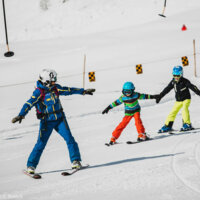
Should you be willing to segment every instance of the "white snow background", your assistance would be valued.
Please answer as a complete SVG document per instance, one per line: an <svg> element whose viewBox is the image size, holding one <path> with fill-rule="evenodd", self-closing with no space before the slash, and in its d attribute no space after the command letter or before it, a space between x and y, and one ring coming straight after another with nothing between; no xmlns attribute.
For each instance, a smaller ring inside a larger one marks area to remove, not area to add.
<svg viewBox="0 0 200 200"><path fill-rule="evenodd" d="M15 55L9 58L3 57L6 50L2 6L0 2L0 199L75 200L114 200L126 200L130 199L145 200L200 200L200 132L196 131L174 135L158 135L157 132L162 126L175 101L173 90L157 104L152 100L141 100L140 104L142 108L141 115L147 133L155 140L133 145L127 145L125 141L137 139L137 134L133 119L117 141L121 144L110 147L105 146L104 142L109 142L112 132L124 116L123 104L112 110L106 115L101 114L104 108L118 98L121 94L123 82L132 81L135 85L136 91L149 94L159 94L172 78L172 68L176 65L181 65L181 56L188 56L190 66L184 67L184 76L200 88L199 76L200 32L200 0L168 0L165 12L166 18L158 16L163 10L164 0L5 0L10 51L14 51ZM44 68L54 68L58 74L58 83L72 87L83 87L83 66L84 54L86 59L85 88L96 88L94 96L85 96L77 95L60 97L72 132L80 148L83 164L89 163L91 167L68 177L64 177L60 175L62 171L71 167L65 141L54 131L44 151L37 169L42 175L42 180L33 180L21 172L26 166L27 159L37 139L39 126L39 122L35 115L35 109L31 110L21 124L12 124L11 119L17 116L22 106L31 96L40 71ZM194 127L200 128L200 98L192 92L192 101L190 107L191 120ZM197 77L194 77L193 38L196 42L197 60ZM181 113L179 113L174 124L174 130L182 127ZM94 70L96 74L96 82L89 82L87 73ZM143 74L136 75L135 64L143 64ZM184 23L187 27L187 31L180 31Z"/></svg>

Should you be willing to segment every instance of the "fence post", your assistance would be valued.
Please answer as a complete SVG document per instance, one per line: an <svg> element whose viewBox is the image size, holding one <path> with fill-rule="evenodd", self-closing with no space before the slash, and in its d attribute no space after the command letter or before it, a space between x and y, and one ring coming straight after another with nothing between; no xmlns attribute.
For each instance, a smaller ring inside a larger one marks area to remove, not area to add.
<svg viewBox="0 0 200 200"><path fill-rule="evenodd" d="M84 53L84 57L83 70L83 88L85 88L85 75L86 61L86 55Z"/></svg>
<svg viewBox="0 0 200 200"><path fill-rule="evenodd" d="M193 43L194 57L194 76L197 77L196 70L196 51L195 44L195 40L194 38Z"/></svg>

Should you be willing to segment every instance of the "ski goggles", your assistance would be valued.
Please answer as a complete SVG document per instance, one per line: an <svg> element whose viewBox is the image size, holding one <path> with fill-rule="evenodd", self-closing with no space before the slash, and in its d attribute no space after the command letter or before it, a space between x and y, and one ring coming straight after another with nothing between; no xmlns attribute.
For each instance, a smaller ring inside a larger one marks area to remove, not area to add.
<svg viewBox="0 0 200 200"><path fill-rule="evenodd" d="M173 75L173 77L180 78L182 76L178 75Z"/></svg>
<svg viewBox="0 0 200 200"><path fill-rule="evenodd" d="M126 95L132 95L133 91L131 90L123 90L123 94Z"/></svg>

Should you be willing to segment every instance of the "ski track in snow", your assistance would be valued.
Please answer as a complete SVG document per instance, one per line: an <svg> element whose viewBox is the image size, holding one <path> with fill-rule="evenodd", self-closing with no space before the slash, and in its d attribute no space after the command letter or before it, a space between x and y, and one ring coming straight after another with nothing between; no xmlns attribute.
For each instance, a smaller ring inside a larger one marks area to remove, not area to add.
<svg viewBox="0 0 200 200"><path fill-rule="evenodd" d="M199 183L200 171L200 166L199 159L200 153L199 149L200 143L200 131L198 131L195 133L185 134L187 135L177 143L172 152L174 153L179 152L184 152L184 154L180 155L177 157L172 157L171 159L171 163L172 169L176 177L187 187L191 190L199 194L200 194L200 187Z"/></svg>
<svg viewBox="0 0 200 200"><path fill-rule="evenodd" d="M199 167L200 169L200 139L199 142L196 144L194 149L195 159L197 163L197 164Z"/></svg>

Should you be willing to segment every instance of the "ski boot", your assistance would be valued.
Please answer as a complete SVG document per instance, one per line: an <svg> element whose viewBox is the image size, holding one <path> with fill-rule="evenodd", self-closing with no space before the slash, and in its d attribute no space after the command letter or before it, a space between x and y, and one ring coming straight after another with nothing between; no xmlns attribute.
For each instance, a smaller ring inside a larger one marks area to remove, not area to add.
<svg viewBox="0 0 200 200"><path fill-rule="evenodd" d="M112 145L116 144L114 143L116 142L111 141L107 144Z"/></svg>
<svg viewBox="0 0 200 200"><path fill-rule="evenodd" d="M116 144L116 142L110 140L110 142L109 143L105 143L106 146L110 146Z"/></svg>
<svg viewBox="0 0 200 200"><path fill-rule="evenodd" d="M184 123L182 129L181 127L181 131L187 131L195 129L191 126L191 124Z"/></svg>
<svg viewBox="0 0 200 200"><path fill-rule="evenodd" d="M166 123L158 132L158 133L162 133L169 132L173 131L172 127L174 122L172 121L170 121L167 126Z"/></svg>
<svg viewBox="0 0 200 200"><path fill-rule="evenodd" d="M150 137L145 134L147 133L140 133L138 136L137 140L138 142L143 141L150 140Z"/></svg>
<svg viewBox="0 0 200 200"><path fill-rule="evenodd" d="M72 163L72 169L80 169L82 166L80 161L76 160L75 159Z"/></svg>
<svg viewBox="0 0 200 200"><path fill-rule="evenodd" d="M35 174L35 167L30 166L28 167L27 168L27 172L30 174Z"/></svg>
<svg viewBox="0 0 200 200"><path fill-rule="evenodd" d="M109 144L110 145L114 145L116 143L116 139L113 137L111 137Z"/></svg>
<svg viewBox="0 0 200 200"><path fill-rule="evenodd" d="M169 132L173 130L171 127L164 125L158 132L158 133L162 133Z"/></svg>

